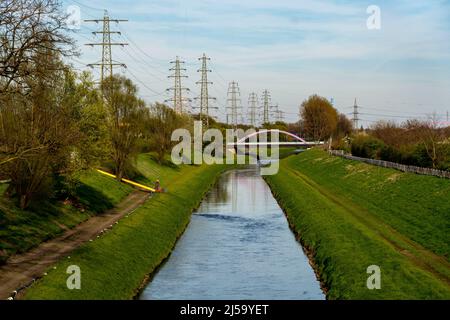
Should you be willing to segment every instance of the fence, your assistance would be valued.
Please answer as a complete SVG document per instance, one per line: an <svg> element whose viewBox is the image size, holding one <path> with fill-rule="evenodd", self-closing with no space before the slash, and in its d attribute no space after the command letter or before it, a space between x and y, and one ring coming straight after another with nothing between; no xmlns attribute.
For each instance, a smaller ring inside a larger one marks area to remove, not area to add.
<svg viewBox="0 0 450 320"><path fill-rule="evenodd" d="M342 157L348 159L367 163L373 165L379 166L387 168L391 168L405 172L413 173L417 174L435 176L450 179L450 171L439 170L435 169L413 166L406 165L392 162L380 160L365 158L358 157L346 154L345 154L343 150L331 150L328 152L332 155Z"/></svg>

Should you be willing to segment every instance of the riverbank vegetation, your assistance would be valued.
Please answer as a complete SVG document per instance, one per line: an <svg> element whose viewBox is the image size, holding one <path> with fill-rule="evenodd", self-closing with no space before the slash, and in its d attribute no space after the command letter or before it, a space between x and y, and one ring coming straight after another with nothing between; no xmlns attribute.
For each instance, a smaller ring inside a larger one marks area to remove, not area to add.
<svg viewBox="0 0 450 320"><path fill-rule="evenodd" d="M439 169L444 170L450 170L450 127L441 127L436 119L431 119L427 121L409 120L402 124L397 124L393 122L380 121L364 132L358 133L352 138L346 147L344 142L343 149L349 151L356 156L389 161L409 165Z"/></svg>
<svg viewBox="0 0 450 320"><path fill-rule="evenodd" d="M127 195L131 192L132 188L102 175L92 170L81 172L71 192L72 196L69 200L64 194L58 193L44 197L38 201L33 202L31 206L24 210L20 209L9 197L0 197L0 265L5 262L11 255L25 252L38 245L42 242L57 236L69 229L97 214L101 213L115 206ZM6 184L0 185L0 195L8 188Z"/></svg>
<svg viewBox="0 0 450 320"><path fill-rule="evenodd" d="M154 271L170 253L178 238L184 231L190 219L192 210L199 204L205 194L226 166L196 166L184 165L179 167L173 166L159 165L156 155L143 154L138 157L137 167L146 179L152 180L160 178L163 186L168 190L164 193L155 194L133 213L123 219L107 233L92 242L87 243L71 253L70 259L64 259L57 264L55 269L49 270L48 274L31 287L25 294L25 299L131 299L137 294L137 290L143 283L143 279ZM69 290L66 285L66 268L73 263L81 268L82 286L81 290Z"/></svg>
<svg viewBox="0 0 450 320"><path fill-rule="evenodd" d="M279 174L265 177L275 196L285 211L292 227L314 262L321 281L327 289L327 298L332 299L450 299L450 276L448 230L450 207L450 180L410 174L330 156L322 150L310 150L304 153L282 160ZM378 265L381 269L381 290L368 290L365 282L369 276L366 272L369 265Z"/></svg>

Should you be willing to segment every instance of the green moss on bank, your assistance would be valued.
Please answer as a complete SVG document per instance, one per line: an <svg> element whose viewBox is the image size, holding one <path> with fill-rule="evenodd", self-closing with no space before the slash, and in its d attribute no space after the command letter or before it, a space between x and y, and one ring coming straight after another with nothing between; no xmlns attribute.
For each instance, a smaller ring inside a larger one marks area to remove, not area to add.
<svg viewBox="0 0 450 320"><path fill-rule="evenodd" d="M302 154L282 160L279 174L265 177L276 198L285 210L292 227L305 247L310 251L323 283L328 290L327 297L331 299L450 299L450 269L448 261L449 245L448 234L450 218L450 180L404 173L331 156L320 150L311 150ZM371 265L381 266L381 290L368 290L366 284L368 276L366 269Z"/></svg>
<svg viewBox="0 0 450 320"><path fill-rule="evenodd" d="M168 192L155 195L128 217L124 217L113 229L95 241L87 243L71 253L71 259L63 259L47 275L31 287L25 294L25 299L131 299L136 294L136 290L142 283L145 276L153 272L170 253L178 238L182 234L190 219L191 212L200 202L205 194L225 167L221 166L190 166L174 167L160 166L154 162L150 155L141 155L138 159L137 167L149 182L160 178L163 187L167 188ZM81 269L81 290L69 290L66 286L66 268L70 265L78 265Z"/></svg>

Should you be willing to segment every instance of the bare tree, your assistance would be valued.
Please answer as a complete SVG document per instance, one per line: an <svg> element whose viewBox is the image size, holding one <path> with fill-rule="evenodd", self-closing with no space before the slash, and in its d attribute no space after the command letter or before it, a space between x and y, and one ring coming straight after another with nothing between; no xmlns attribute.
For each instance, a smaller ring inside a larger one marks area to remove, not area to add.
<svg viewBox="0 0 450 320"><path fill-rule="evenodd" d="M73 40L67 35L66 28L66 16L60 12L60 4L58 0L2 0L0 3L0 95L8 91L18 91L27 93L27 79L46 76L48 70L38 75L35 68L37 53L43 50L51 51L53 55L69 55L76 54ZM57 66L52 67L61 67L61 65Z"/></svg>

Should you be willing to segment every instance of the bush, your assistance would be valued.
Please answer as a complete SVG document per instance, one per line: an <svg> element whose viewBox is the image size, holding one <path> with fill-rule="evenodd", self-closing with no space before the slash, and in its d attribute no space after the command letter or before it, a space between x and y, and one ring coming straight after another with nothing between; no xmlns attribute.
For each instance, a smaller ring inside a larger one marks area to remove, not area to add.
<svg viewBox="0 0 450 320"><path fill-rule="evenodd" d="M380 159L380 155L381 151L385 146L383 142L376 138L369 136L359 135L354 138L352 142L351 149L352 155L360 157L376 159Z"/></svg>

